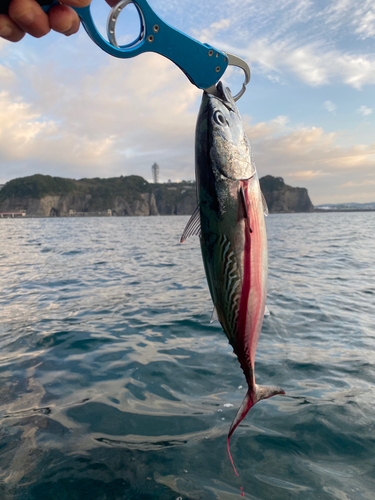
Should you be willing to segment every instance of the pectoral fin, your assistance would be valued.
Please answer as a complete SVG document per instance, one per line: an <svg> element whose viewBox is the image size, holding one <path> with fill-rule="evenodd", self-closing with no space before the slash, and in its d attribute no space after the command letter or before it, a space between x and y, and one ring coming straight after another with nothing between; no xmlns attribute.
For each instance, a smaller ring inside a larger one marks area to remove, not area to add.
<svg viewBox="0 0 375 500"><path fill-rule="evenodd" d="M180 242L181 243L185 242L187 238L194 235L201 236L200 210L198 205L197 207L193 213L186 226L181 237Z"/></svg>
<svg viewBox="0 0 375 500"><path fill-rule="evenodd" d="M242 185L240 188L240 197L243 210L243 216L246 221L247 226L250 232L251 234L252 232L252 228L251 230L250 222L247 205L246 198Z"/></svg>

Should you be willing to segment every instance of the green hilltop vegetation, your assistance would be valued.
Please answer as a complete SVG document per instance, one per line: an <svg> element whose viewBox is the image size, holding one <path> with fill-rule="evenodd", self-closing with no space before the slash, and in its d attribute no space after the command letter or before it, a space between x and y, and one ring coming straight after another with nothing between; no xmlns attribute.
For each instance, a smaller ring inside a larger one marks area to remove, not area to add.
<svg viewBox="0 0 375 500"><path fill-rule="evenodd" d="M54 177L37 174L32 176L20 178L17 178L6 183L0 191L0 202L8 198L33 198L40 199L51 193L59 195L71 194L76 188L74 180L57 177Z"/></svg>
<svg viewBox="0 0 375 500"><path fill-rule="evenodd" d="M124 176L109 178L85 178L78 180L39 174L26 177L17 178L6 183L0 191L0 202L8 198L28 198L41 199L46 196L68 196L72 195L83 196L90 194L94 197L105 199L117 196L125 197L130 200L138 198L138 194L149 193L156 187L162 190L165 195L172 189L180 190L189 185L194 185L195 183L184 181L178 183L156 184L151 184L142 177L136 175Z"/></svg>
<svg viewBox="0 0 375 500"><path fill-rule="evenodd" d="M88 179L86 178L78 180L58 177L54 177L47 175L36 174L28 177L17 178L6 183L0 193L0 201L13 197L22 198L30 198L41 199L46 196L67 196L72 195L83 196L89 194L104 198L108 198L114 196L126 196L131 198L138 193L144 193L149 192L149 183L139 176L118 177L105 179L98 178Z"/></svg>

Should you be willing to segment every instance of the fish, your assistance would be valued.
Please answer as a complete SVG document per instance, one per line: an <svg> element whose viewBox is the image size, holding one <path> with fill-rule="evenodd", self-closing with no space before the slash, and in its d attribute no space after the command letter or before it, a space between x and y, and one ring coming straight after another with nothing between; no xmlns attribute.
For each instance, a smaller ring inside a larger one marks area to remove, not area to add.
<svg viewBox="0 0 375 500"><path fill-rule="evenodd" d="M230 453L229 442L235 430L255 403L261 400L286 393L280 387L256 385L254 367L256 350L266 308L268 269L268 255L265 217L268 213L267 205L261 190L254 160L240 114L229 89L218 82L215 95L204 92L197 120L195 143L196 184L198 204L181 237L181 243L194 234L199 236L204 267L210 293L214 306L212 319L217 317L240 364L248 386L247 393L230 426L227 441L227 448L234 471L238 475Z"/></svg>

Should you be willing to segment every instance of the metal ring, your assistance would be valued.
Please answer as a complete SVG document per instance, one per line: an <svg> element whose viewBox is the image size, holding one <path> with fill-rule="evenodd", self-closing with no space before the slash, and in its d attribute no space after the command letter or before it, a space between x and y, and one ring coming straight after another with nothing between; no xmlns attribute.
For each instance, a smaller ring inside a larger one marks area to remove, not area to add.
<svg viewBox="0 0 375 500"><path fill-rule="evenodd" d="M132 0L121 0L118 4L113 7L110 12L107 21L107 34L109 42L116 48L124 48L129 49L134 48L143 42L145 38L145 19L142 11L140 7ZM115 29L118 18L123 9L129 4L133 4L138 12L140 23L141 29L138 38L128 45L120 46L117 42L115 33Z"/></svg>

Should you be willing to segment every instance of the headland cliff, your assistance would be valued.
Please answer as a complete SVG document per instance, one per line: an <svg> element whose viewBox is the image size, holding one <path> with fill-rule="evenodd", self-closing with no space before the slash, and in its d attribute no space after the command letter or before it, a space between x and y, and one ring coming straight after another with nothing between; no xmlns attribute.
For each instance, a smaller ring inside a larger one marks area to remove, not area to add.
<svg viewBox="0 0 375 500"><path fill-rule="evenodd" d="M97 178L77 180L36 174L32 176L14 179L5 184L0 191L0 213L26 211L26 216L35 217L108 215L129 216L170 215L191 215L196 206L196 187L194 182L181 181L177 183L151 184L141 177L135 175L104 179ZM294 212L306 212L313 211L313 206L310 200L306 189L287 186L281 178L266 176L259 180L271 213Z"/></svg>

